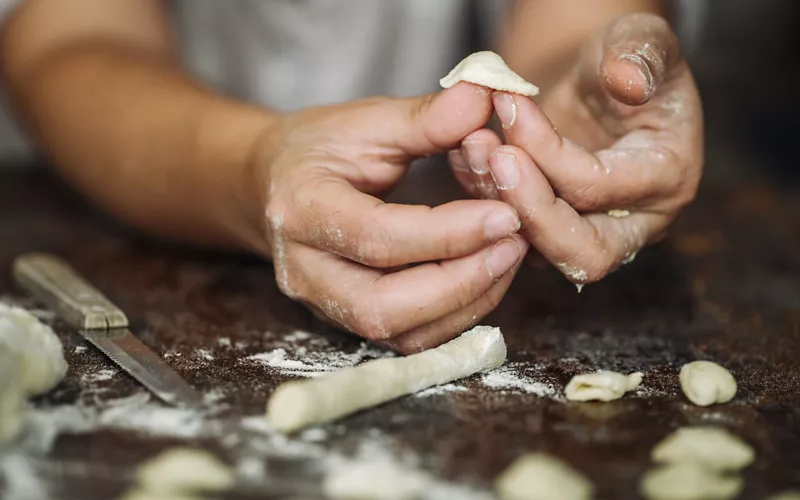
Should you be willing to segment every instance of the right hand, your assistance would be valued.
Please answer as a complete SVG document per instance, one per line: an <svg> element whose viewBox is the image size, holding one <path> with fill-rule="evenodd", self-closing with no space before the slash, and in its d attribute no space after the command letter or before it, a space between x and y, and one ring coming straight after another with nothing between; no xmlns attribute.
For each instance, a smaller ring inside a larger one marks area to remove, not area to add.
<svg viewBox="0 0 800 500"><path fill-rule="evenodd" d="M306 305L319 316L358 335L409 354L442 344L470 328L497 306L510 284L529 246L517 233L520 221L511 206L497 200L462 200L435 207L388 204L379 199L401 179L414 159L457 148L465 136L485 126L493 110L490 94L475 85L463 83L439 93L412 99L376 98L333 106L312 108L282 117L267 135L255 172L261 211L268 218L266 230L278 284L284 294Z"/></svg>

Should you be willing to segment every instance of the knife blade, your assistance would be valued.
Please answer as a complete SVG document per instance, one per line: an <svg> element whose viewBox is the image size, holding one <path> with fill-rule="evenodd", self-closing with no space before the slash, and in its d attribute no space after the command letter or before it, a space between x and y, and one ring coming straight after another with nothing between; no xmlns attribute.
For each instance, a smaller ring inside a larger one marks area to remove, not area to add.
<svg viewBox="0 0 800 500"><path fill-rule="evenodd" d="M195 407L202 406L202 396L182 379L166 362L143 343L129 330L127 316L98 290L85 280L63 260L51 254L35 252L17 256L12 265L12 274L19 285L55 311L62 319L75 328L86 339L160 399L171 405Z"/></svg>

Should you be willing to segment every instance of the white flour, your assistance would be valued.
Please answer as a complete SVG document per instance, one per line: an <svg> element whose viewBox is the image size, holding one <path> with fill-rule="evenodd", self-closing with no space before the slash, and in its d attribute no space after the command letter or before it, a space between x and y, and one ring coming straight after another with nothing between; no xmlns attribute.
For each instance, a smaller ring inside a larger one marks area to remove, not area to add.
<svg viewBox="0 0 800 500"><path fill-rule="evenodd" d="M283 375L306 377L316 377L339 369L356 365L368 359L393 356L393 353L379 349L364 342L354 353L345 353L326 344L315 345L315 351L310 351L306 346L295 346L288 343L309 338L310 334L299 331L285 337L285 347L279 347L270 351L249 356L242 360L260 364Z"/></svg>
<svg viewBox="0 0 800 500"><path fill-rule="evenodd" d="M90 384L107 381L112 379L115 375L119 373L119 370L111 369L102 369L95 372L89 373L84 374L81 378L82 383Z"/></svg>
<svg viewBox="0 0 800 500"><path fill-rule="evenodd" d="M432 396L441 395L454 392L465 392L470 390L466 387L452 383L439 386L435 386L425 390L418 392L413 396L421 398Z"/></svg>
<svg viewBox="0 0 800 500"><path fill-rule="evenodd" d="M503 391L515 391L533 394L542 397L548 397L557 399L557 391L552 385L533 378L533 377L518 374L527 370L522 366L516 366L507 363L499 368L484 374L482 378L482 382L485 386Z"/></svg>

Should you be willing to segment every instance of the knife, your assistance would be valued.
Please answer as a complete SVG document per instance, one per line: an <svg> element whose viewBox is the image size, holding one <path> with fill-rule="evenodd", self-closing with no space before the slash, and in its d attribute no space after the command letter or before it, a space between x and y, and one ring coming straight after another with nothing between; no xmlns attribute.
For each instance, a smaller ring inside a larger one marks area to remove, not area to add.
<svg viewBox="0 0 800 500"><path fill-rule="evenodd" d="M199 407L203 404L201 395L184 381L177 373L128 329L129 324L126 315L99 291L85 280L63 260L51 254L34 252L17 256L12 265L12 274L19 285L55 311L59 317L78 330L80 334L164 402L177 406Z"/></svg>

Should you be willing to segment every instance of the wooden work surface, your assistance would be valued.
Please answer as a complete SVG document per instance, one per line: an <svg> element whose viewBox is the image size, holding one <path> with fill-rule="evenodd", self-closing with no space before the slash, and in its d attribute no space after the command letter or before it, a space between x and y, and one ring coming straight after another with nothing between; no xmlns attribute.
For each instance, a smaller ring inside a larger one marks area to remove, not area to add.
<svg viewBox="0 0 800 500"><path fill-rule="evenodd" d="M637 485L648 464L649 449L669 432L681 426L711 424L727 427L753 445L759 458L746 472L745 498L756 498L800 483L800 201L778 188L755 182L705 182L697 202L683 216L667 242L642 252L635 262L578 295L575 288L552 270L525 270L497 311L482 323L500 326L508 342L510 369L537 387L490 387L477 377L459 383L462 389L404 398L331 425L316 433L282 440L258 424L270 391L288 375L263 363L279 346L298 359L317 351L350 353L353 361L368 359L375 350L319 324L303 308L278 293L270 265L257 259L203 254L150 241L103 220L42 172L13 169L0 173L0 297L35 307L11 282L8 266L17 254L29 251L51 251L65 258L131 316L134 331L193 385L211 396L213 414L193 419L164 410L133 382L64 325L54 322L63 340L70 371L65 382L35 405L43 422L66 407L87 412L122 398L129 406L92 414L98 428L78 429L80 417L58 418L62 429L53 443L34 445L50 450L38 471L48 477L55 498L107 498L125 488L135 465L166 447L182 443L205 447L229 462L278 496L287 489L302 489L294 498L312 498L320 480L320 461L328 452L353 453L371 439L418 458L421 468L442 479L486 490L499 472L524 451L544 450L567 460L596 483L598 498L638 499ZM730 368L739 382L739 393L731 404L702 408L689 404L680 391L677 374L682 363L697 359L712 359ZM613 403L577 404L558 401L564 386L573 374L598 369L646 372L642 389ZM126 421L122 413L138 411L137 406L148 407L152 421ZM240 498L267 498L266 494L244 494Z"/></svg>

